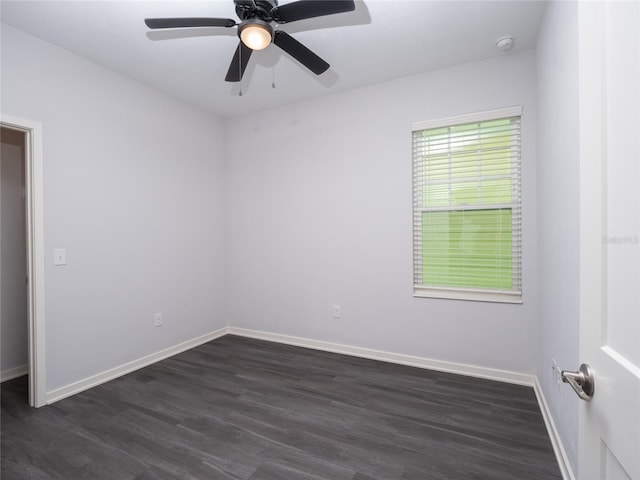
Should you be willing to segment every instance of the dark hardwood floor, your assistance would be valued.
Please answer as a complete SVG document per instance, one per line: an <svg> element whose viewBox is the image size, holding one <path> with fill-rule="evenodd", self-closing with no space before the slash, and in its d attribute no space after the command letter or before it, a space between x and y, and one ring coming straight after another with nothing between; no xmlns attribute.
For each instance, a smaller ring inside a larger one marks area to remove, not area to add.
<svg viewBox="0 0 640 480"><path fill-rule="evenodd" d="M101 480L193 479L212 480L363 480L474 479L544 480L562 478L532 388L402 366L232 336L226 336L90 390L37 410L27 407L26 377L1 384L1 480L28 479Z"/></svg>

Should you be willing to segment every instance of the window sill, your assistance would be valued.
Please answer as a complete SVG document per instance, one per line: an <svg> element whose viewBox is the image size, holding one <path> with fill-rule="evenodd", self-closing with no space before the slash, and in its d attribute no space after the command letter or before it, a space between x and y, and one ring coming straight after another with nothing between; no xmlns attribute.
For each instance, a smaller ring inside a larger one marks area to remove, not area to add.
<svg viewBox="0 0 640 480"><path fill-rule="evenodd" d="M521 292L482 290L459 289L415 286L413 296L417 298L432 298L487 302L500 303L519 304L523 303Z"/></svg>

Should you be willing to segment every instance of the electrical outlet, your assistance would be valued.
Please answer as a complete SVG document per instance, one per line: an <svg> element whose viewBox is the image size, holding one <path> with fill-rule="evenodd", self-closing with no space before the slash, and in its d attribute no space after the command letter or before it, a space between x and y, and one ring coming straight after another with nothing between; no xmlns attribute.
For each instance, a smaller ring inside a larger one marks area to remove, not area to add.
<svg viewBox="0 0 640 480"><path fill-rule="evenodd" d="M562 369L558 366L556 369L556 383L558 391L559 391L561 395L563 390L562 388L562 384L564 383L562 379Z"/></svg>
<svg viewBox="0 0 640 480"><path fill-rule="evenodd" d="M153 315L154 321L154 327L158 327L163 326L163 314L161 313L157 313Z"/></svg>
<svg viewBox="0 0 640 480"><path fill-rule="evenodd" d="M552 359L552 364L553 378L555 386L557 391L561 393L561 386L562 382L561 375L561 370L558 365L555 359Z"/></svg>
<svg viewBox="0 0 640 480"><path fill-rule="evenodd" d="M341 316L341 309L340 305L333 305L332 308L332 317L335 318L340 318Z"/></svg>

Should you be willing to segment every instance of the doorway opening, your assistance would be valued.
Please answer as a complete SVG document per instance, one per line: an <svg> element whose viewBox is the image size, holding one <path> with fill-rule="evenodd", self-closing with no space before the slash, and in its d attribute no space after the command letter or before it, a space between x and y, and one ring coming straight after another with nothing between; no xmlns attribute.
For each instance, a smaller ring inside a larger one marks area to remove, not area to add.
<svg viewBox="0 0 640 480"><path fill-rule="evenodd" d="M20 131L2 127L0 133L0 274L0 381L3 382L26 375L28 371L28 318L27 287L26 223L25 146L26 134Z"/></svg>
<svg viewBox="0 0 640 480"><path fill-rule="evenodd" d="M42 127L40 123L4 116L0 120L2 147L2 184L0 191L2 206L0 213L0 259L2 271L0 278L2 292L0 307L2 314L2 365L0 369L2 381L28 374L29 405L37 408L46 404L45 337L44 308L44 233L43 208ZM4 341L6 332L8 342Z"/></svg>

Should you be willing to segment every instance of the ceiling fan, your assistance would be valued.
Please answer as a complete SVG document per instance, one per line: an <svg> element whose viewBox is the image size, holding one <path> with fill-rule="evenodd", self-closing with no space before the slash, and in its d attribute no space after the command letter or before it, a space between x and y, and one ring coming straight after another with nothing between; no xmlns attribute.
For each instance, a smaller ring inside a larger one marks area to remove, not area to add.
<svg viewBox="0 0 640 480"><path fill-rule="evenodd" d="M331 66L304 45L282 30L275 30L271 23L282 24L305 19L347 12L355 9L354 0L300 0L278 6L278 0L233 0L240 23L228 18L147 18L144 23L151 29L207 27L236 27L240 40L228 70L225 80L229 82L240 82L253 51L265 49L272 42L318 76Z"/></svg>

